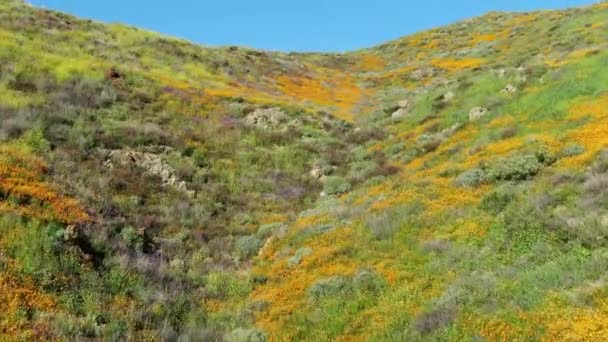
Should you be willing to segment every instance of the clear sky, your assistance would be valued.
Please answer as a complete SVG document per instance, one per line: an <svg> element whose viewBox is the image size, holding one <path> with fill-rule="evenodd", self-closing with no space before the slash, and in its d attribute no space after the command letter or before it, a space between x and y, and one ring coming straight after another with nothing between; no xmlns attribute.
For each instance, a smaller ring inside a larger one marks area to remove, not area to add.
<svg viewBox="0 0 608 342"><path fill-rule="evenodd" d="M293 51L325 51L338 52L373 46L411 33L479 15L492 10L526 11L536 9L573 7L598 2L590 0L347 0L28 0L35 5L59 10L79 16L106 22L120 22L183 38L206 45L239 45L270 50Z"/></svg>

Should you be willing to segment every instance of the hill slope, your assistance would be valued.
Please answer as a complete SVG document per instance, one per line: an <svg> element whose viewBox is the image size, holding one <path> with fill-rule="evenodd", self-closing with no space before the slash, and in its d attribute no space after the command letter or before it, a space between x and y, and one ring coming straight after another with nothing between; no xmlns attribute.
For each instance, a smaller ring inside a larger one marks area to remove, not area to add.
<svg viewBox="0 0 608 342"><path fill-rule="evenodd" d="M477 337L492 340L602 340L607 338L608 196L608 72L608 6L604 3L572 10L523 13L494 13L344 55L271 53L236 47L211 49L121 25L105 25L31 7L13 0L0 3L0 311L0 334L7 339L61 339L77 337L216 340L469 340Z"/></svg>

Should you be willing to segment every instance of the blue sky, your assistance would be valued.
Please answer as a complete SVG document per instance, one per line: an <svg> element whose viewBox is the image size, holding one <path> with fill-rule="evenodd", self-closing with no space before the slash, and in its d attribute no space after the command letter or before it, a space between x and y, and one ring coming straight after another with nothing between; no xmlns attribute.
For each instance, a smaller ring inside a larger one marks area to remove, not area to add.
<svg viewBox="0 0 608 342"><path fill-rule="evenodd" d="M536 9L572 7L597 2L592 0L375 0L173 0L28 0L33 4L105 22L120 22L183 38L206 45L239 45L264 49L287 51L344 51L373 46L398 37L422 30L451 23L458 20L479 15L492 10L526 11Z"/></svg>

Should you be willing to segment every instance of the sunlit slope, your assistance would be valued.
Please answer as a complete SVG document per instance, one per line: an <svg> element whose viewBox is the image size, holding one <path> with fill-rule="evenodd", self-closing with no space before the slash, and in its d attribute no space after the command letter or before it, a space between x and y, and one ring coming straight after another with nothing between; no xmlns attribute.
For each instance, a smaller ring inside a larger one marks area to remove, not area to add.
<svg viewBox="0 0 608 342"><path fill-rule="evenodd" d="M608 117L608 56L606 52L608 11L604 5L567 11L520 14L492 14L448 27L425 32L361 52L371 69L362 74L375 93L376 109L367 119L391 133L387 139L364 145L367 154L384 152L400 170L397 176L371 179L354 192L321 201L316 208L302 213L292 224L287 237L275 240L263 253L253 273L268 276L268 282L252 292L252 300L270 303L267 309L258 313L256 325L277 339L468 340L479 336L491 340L601 340L607 338L605 272L607 263L604 177L608 139L605 122ZM469 114L479 107L480 118ZM384 66L373 71L371 65ZM397 102L407 100L405 108Z"/></svg>

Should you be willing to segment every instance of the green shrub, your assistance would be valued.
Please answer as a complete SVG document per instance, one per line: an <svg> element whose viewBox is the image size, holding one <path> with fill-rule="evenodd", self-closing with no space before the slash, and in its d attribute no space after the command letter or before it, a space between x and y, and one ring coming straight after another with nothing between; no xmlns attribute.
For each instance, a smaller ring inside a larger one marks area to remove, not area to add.
<svg viewBox="0 0 608 342"><path fill-rule="evenodd" d="M495 180L525 180L539 173L544 168L544 164L539 159L537 155L531 154L525 154L527 155L514 156L507 158L503 158L493 164L488 171L488 178Z"/></svg>
<svg viewBox="0 0 608 342"><path fill-rule="evenodd" d="M351 294L353 290L351 281L348 277L340 276L336 275L331 277L322 279L316 282L309 288L308 293L309 298L314 301L320 301L325 299L329 299L343 296Z"/></svg>
<svg viewBox="0 0 608 342"><path fill-rule="evenodd" d="M374 215L367 218L366 225L369 230L376 239L381 240L386 239L392 236L400 227L390 216L388 213L382 213Z"/></svg>
<svg viewBox="0 0 608 342"><path fill-rule="evenodd" d="M504 210L509 203L516 197L516 192L512 184L506 184L498 187L492 191L486 194L481 201L480 206L483 210L494 213L498 213Z"/></svg>
<svg viewBox="0 0 608 342"><path fill-rule="evenodd" d="M361 146L356 146L351 150L349 154L348 159L350 162L361 162L367 160L372 156L370 152L365 147Z"/></svg>
<svg viewBox="0 0 608 342"><path fill-rule="evenodd" d="M347 192L351 190L351 185L348 181L341 177L337 176L327 176L324 181L324 190L325 194L330 195L339 194Z"/></svg>
<svg viewBox="0 0 608 342"><path fill-rule="evenodd" d="M192 154L192 157L195 165L199 167L204 168L209 167L210 163L209 158L206 152L200 149L196 149Z"/></svg>
<svg viewBox="0 0 608 342"><path fill-rule="evenodd" d="M273 223L271 224L267 224L260 226L256 234L260 239L266 239L274 234L279 234L287 229L287 225L283 223Z"/></svg>
<svg viewBox="0 0 608 342"><path fill-rule="evenodd" d="M262 240L255 235L249 235L245 236L238 237L235 243L235 253L241 260L249 258L255 256L258 252L262 245Z"/></svg>
<svg viewBox="0 0 608 342"><path fill-rule="evenodd" d="M222 298L243 298L251 292L251 283L249 279L245 278L239 278L235 273L214 271L207 275L205 283L205 290L211 297Z"/></svg>
<svg viewBox="0 0 608 342"><path fill-rule="evenodd" d="M406 149L406 144L403 142L399 142L401 143L395 143L387 147L385 150L388 155L396 155Z"/></svg>
<svg viewBox="0 0 608 342"><path fill-rule="evenodd" d="M463 187L475 187L480 185L487 181L488 178L485 172L481 169L473 169L464 172L457 177L454 181L456 185Z"/></svg>
<svg viewBox="0 0 608 342"><path fill-rule="evenodd" d="M424 206L419 202L416 201L397 206L368 216L365 222L367 227L375 239L382 240L390 238L405 225L413 219L414 219L424 210Z"/></svg>
<svg viewBox="0 0 608 342"><path fill-rule="evenodd" d="M563 148L563 149L560 153L562 157L573 157L581 154L585 152L585 147L581 145L576 144L572 144Z"/></svg>
<svg viewBox="0 0 608 342"><path fill-rule="evenodd" d="M22 136L21 140L28 148L32 152L37 154L44 155L50 151L50 144L45 138L42 130L38 129L34 129L27 132Z"/></svg>
<svg viewBox="0 0 608 342"><path fill-rule="evenodd" d="M124 228L121 232L121 236L127 247L135 251L139 251L143 250L144 242L143 236L142 236L132 227L129 226Z"/></svg>
<svg viewBox="0 0 608 342"><path fill-rule="evenodd" d="M109 293L114 294L119 294L123 293L132 286L132 280L127 272L118 268L113 268L104 273L104 287Z"/></svg>
<svg viewBox="0 0 608 342"><path fill-rule="evenodd" d="M370 269L360 269L355 275L352 280L353 287L358 291L369 295L370 294L376 295L386 288L387 284L385 280L375 272Z"/></svg>
<svg viewBox="0 0 608 342"><path fill-rule="evenodd" d="M423 313L417 316L414 321L413 324L414 329L422 334L428 334L437 330L447 327L456 318L457 310L451 307L440 307L431 311Z"/></svg>
<svg viewBox="0 0 608 342"><path fill-rule="evenodd" d="M439 134L422 134L417 140L418 143L424 152L434 152L440 146L443 141L443 137Z"/></svg>
<svg viewBox="0 0 608 342"><path fill-rule="evenodd" d="M352 180L360 181L366 179L378 169L378 166L376 162L371 160L367 161L357 162L350 165L350 170L348 174L348 178Z"/></svg>
<svg viewBox="0 0 608 342"><path fill-rule="evenodd" d="M294 267L300 264L304 257L309 255L312 253L312 249L308 247L304 247L297 250L295 254L288 260L288 266L290 267Z"/></svg>

